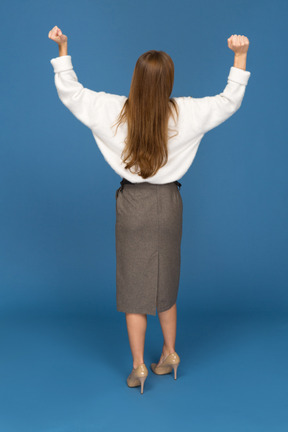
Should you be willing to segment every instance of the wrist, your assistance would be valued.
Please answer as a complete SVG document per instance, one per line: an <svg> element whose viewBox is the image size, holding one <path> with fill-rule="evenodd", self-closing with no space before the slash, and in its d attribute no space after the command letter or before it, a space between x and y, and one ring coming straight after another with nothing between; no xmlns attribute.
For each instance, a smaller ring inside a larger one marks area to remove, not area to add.
<svg viewBox="0 0 288 432"><path fill-rule="evenodd" d="M236 53L238 52L234 53L235 55L235 57L247 57L247 52L243 53Z"/></svg>
<svg viewBox="0 0 288 432"><path fill-rule="evenodd" d="M233 66L241 69L246 70L246 67L247 53L235 53L234 60L234 64Z"/></svg>
<svg viewBox="0 0 288 432"><path fill-rule="evenodd" d="M68 49L67 42L63 43L58 45L59 51L59 56L63 56L68 54Z"/></svg>

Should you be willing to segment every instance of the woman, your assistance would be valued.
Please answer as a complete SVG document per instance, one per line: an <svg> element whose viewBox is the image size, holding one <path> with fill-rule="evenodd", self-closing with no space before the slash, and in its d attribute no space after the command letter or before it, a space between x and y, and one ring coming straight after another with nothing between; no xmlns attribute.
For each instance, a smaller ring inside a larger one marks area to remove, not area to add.
<svg viewBox="0 0 288 432"><path fill-rule="evenodd" d="M147 323L147 314L155 315L157 310L163 334L164 342L159 362L150 364L152 372L161 375L171 373L173 368L175 380L180 359L175 349L177 311L176 303L180 273L180 252L182 232L182 214L183 206L179 180L187 171L193 162L203 135L226 120L240 108L250 75L246 68L246 60L249 43L248 38L242 35L232 35L228 40L228 47L235 52L234 65L230 69L227 84L223 92L217 95L200 98L186 97L170 98L174 81L174 64L169 55L162 51L151 50L141 55L137 60L132 79L129 97L89 90L79 83L67 50L67 38L56 25L47 36L59 45L59 56L50 60L55 72L55 84L60 100L76 117L91 130L98 146L106 161L122 178L121 185L116 192L116 288L117 310L125 313L129 340L133 359L133 368L127 379L128 387L141 386L141 395L148 370L144 362L144 346Z"/></svg>

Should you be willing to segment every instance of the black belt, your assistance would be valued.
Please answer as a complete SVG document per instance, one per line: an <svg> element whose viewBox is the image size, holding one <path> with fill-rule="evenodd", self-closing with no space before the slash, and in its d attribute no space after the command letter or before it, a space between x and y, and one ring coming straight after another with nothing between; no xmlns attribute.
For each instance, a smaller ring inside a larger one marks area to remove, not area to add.
<svg viewBox="0 0 288 432"><path fill-rule="evenodd" d="M121 182L120 181L121 187L120 186L119 191L122 191L124 186L124 184L139 184L137 183L133 183L124 178L123 178ZM174 183L179 187L179 191L180 189L182 185L182 184L177 181L172 182Z"/></svg>

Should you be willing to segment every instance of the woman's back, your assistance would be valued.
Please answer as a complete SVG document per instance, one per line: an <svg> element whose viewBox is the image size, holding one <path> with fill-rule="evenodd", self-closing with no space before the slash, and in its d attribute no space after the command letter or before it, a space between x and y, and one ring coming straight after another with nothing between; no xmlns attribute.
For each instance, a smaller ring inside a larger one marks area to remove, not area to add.
<svg viewBox="0 0 288 432"><path fill-rule="evenodd" d="M221 124L231 116L240 108L251 72L232 66L229 73L226 86L222 92L214 96L207 96L202 98L184 97L177 97L173 98L177 104L178 110L178 118L176 122L174 118L170 115L168 125L170 130L168 144L168 161L155 175L145 179L125 168L121 155L124 148L128 130L127 123L122 123L116 131L115 123L128 97L102 92L97 92L86 88L79 82L73 67L70 54L50 59L55 73L55 83L59 98L68 109L84 124L91 129L96 142L104 158L117 174L134 183L138 183L146 181L157 184L169 183L180 179L188 170L194 159L201 141L205 133Z"/></svg>

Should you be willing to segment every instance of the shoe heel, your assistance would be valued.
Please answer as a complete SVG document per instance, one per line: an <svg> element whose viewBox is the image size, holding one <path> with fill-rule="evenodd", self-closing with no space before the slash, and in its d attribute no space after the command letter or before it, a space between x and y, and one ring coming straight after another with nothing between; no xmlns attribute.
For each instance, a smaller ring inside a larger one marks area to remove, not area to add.
<svg viewBox="0 0 288 432"><path fill-rule="evenodd" d="M145 377L139 377L139 378L141 385L141 394L143 394L144 388L144 384L147 377L148 376L143 376Z"/></svg>
<svg viewBox="0 0 288 432"><path fill-rule="evenodd" d="M177 377L177 369L179 365L179 363L177 364L172 365L174 370L174 378L176 381Z"/></svg>

